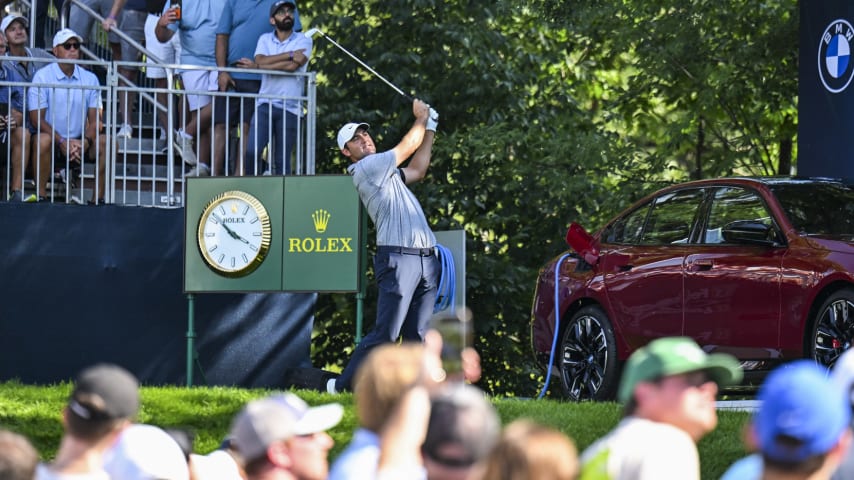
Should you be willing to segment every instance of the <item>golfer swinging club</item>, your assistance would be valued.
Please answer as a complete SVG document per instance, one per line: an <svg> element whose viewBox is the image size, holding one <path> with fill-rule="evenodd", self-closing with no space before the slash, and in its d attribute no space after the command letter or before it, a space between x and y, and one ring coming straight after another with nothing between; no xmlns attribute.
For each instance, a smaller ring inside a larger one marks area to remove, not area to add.
<svg viewBox="0 0 854 480"><path fill-rule="evenodd" d="M379 345L396 341L401 334L404 341L422 341L432 315L441 267L435 252L436 239L428 224L420 204L407 185L423 179L430 164L433 140L438 121L438 113L421 100L415 99L412 105L415 122L397 146L390 150L378 154L367 123L348 123L339 130L337 140L341 153L354 162L348 168L360 197L376 227L377 233L377 251L374 261L374 269L379 291L376 322L374 328L363 338L340 376L327 382L327 391L331 393L351 389L351 381L359 365L370 350ZM406 167L400 167L411 155L411 160Z"/></svg>

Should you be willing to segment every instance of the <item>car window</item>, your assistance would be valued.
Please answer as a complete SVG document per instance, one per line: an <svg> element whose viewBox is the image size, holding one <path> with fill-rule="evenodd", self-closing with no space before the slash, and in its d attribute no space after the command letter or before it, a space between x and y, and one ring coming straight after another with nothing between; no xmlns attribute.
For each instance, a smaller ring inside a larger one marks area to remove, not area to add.
<svg viewBox="0 0 854 480"><path fill-rule="evenodd" d="M750 190L738 187L724 187L716 190L712 200L708 222L701 243L714 244L725 243L722 233L723 228L727 225L742 222L758 222L771 227L774 223L770 214L758 194Z"/></svg>
<svg viewBox="0 0 854 480"><path fill-rule="evenodd" d="M602 238L604 243L625 244L633 245L639 243L650 205L651 204L647 203L621 218L610 225L603 233Z"/></svg>
<svg viewBox="0 0 854 480"><path fill-rule="evenodd" d="M849 237L854 236L854 189L846 185L830 183L813 183L803 182L787 184L773 185L771 189L794 227L798 233L808 235L828 235Z"/></svg>
<svg viewBox="0 0 854 480"><path fill-rule="evenodd" d="M646 245L660 245L688 243L693 223L703 199L704 189L686 189L667 193L655 199L652 203L650 212L644 228L640 243Z"/></svg>

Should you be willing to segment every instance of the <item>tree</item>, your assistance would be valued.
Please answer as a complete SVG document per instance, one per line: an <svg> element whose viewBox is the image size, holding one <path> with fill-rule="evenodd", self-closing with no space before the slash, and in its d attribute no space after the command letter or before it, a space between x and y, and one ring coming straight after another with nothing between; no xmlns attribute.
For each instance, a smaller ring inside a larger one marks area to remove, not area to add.
<svg viewBox="0 0 854 480"><path fill-rule="evenodd" d="M334 2L323 0L299 5L304 18L313 13L307 27L319 28L404 91L425 99L442 114L428 180L413 188L435 230L464 229L467 233L467 304L472 308L485 374L481 385L493 393L530 396L536 392L541 373L533 367L529 336L530 304L536 275L540 265L566 248L562 240L569 221L578 220L591 229L652 188L677 179L733 173L777 172L787 141L790 149L795 130L795 74L778 65L797 58L796 6L761 3L748 22L748 4L716 9L713 2L602 2L594 0L532 3L419 0L408 2ZM317 37L310 68L318 73L318 173L344 173L347 160L337 152L334 137L341 123L358 120L370 123L380 149L392 147L413 121L409 102L366 71L329 42ZM352 295L326 295L318 305L313 357L315 365L344 365L353 341L355 302ZM372 284L366 301L365 324L373 323L375 296ZM559 11L548 22L544 13Z"/></svg>

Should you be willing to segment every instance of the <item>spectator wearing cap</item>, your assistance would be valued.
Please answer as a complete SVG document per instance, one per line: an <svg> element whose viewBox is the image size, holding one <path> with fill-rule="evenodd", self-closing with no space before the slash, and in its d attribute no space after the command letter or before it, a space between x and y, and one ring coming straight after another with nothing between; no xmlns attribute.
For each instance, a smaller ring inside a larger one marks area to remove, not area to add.
<svg viewBox="0 0 854 480"><path fill-rule="evenodd" d="M26 169L29 162L29 151L28 146L30 139L29 132L24 123L24 88L19 85L1 85L0 90L0 131L0 141L4 154L12 164L11 188L7 198L10 202L31 201L37 200L34 194L24 199L22 192L24 191L23 173ZM0 57L0 82L16 82L20 83L24 81L13 67L12 62ZM6 51L7 41L6 36L0 31L0 50Z"/></svg>
<svg viewBox="0 0 854 480"><path fill-rule="evenodd" d="M304 95L305 77L264 74L261 80L260 93L288 98L272 98L261 96L257 98L255 113L252 118L247 141L247 162L244 166L244 174L260 174L259 165L263 149L267 147L268 168L275 175L288 175L291 171L291 156L297 141L300 119L303 114L303 104L298 98ZM269 22L274 28L259 37L254 57L258 68L287 72L306 72L313 45L312 40L295 29L297 12L295 3L289 0L279 0L271 6ZM270 144L271 137L275 141Z"/></svg>
<svg viewBox="0 0 854 480"><path fill-rule="evenodd" d="M761 385L757 399L762 403L753 417L748 432L748 444L758 450L758 454L752 455L735 463L722 477L731 479L796 480L828 480L842 462L851 444L851 406L846 393L835 380L828 379L824 368L809 360L801 360L776 368Z"/></svg>
<svg viewBox="0 0 854 480"><path fill-rule="evenodd" d="M483 480L573 480L577 478L579 468L577 451L574 443L568 436L553 428L535 423L524 419L513 422L505 428L498 443L486 459L484 475L476 478Z"/></svg>
<svg viewBox="0 0 854 480"><path fill-rule="evenodd" d="M772 397L774 389L781 389L784 383L793 382L796 377L806 377L808 380L800 380L796 388L817 398L822 397L814 402L809 400L810 405L802 411L806 414L817 408L826 408L826 413L834 412L834 408L821 407L833 397L825 391L826 387L824 380L820 381L810 372L793 372L781 373L790 366L782 366L780 370L767 378L765 384L761 387L759 399ZM763 478L765 461L760 447L757 428L759 416L756 415L747 429L744 440L748 451L756 452L737 461L727 469L720 480L757 480ZM834 382L846 404L851 408L852 402L851 392L854 387L854 350L848 350L838 358L833 367L830 378ZM840 464L831 477L832 480L846 480L854 476L854 452L851 446L844 455ZM802 479L806 470L812 470L821 459L814 458L810 467L799 473L789 471L793 465L785 466L787 478ZM768 408L779 408L784 399L774 399L775 406L770 404ZM800 436L804 439L807 425L802 425ZM815 471L819 478L827 478L825 472ZM812 369L795 363L796 369ZM767 411L765 428L769 428ZM779 463L771 459L771 464ZM828 432L828 436L832 436L833 432ZM793 409L794 404L789 400ZM760 408L764 408L764 402ZM825 372L821 371L823 377ZM809 390L815 388L819 390Z"/></svg>
<svg viewBox="0 0 854 480"><path fill-rule="evenodd" d="M291 0L227 0L217 28L216 43L216 62L219 69L217 78L218 90L222 92L231 91L238 93L257 94L261 89L268 93L280 94L272 91L269 76L265 76L266 89L260 74L237 71L228 72L222 69L229 67L240 69L257 69L261 68L290 71L296 71L307 64L311 41L296 31L301 30L295 2ZM215 154L221 157L215 160L216 165L223 164L227 134L236 124L240 129L240 139L246 139L255 108L255 98L247 96L235 97L217 96L215 100L213 120L215 141ZM259 59L258 47L262 46L260 36L272 37L273 33L269 33L271 24L281 31L274 45L271 38L265 44ZM242 174L246 169L243 160L246 143L241 143L238 148L239 156L237 171ZM289 54L274 59L270 56L286 52L276 47L289 48ZM304 49L307 42L309 51L294 55L297 49ZM273 15L281 9L288 11L277 18ZM280 124L278 131L280 137L284 130ZM283 155L282 145L278 151L275 155ZM280 113L278 119L281 124L281 101L279 101ZM277 174L284 174L280 164Z"/></svg>
<svg viewBox="0 0 854 480"><path fill-rule="evenodd" d="M7 49L5 55L30 59L16 60L12 64L19 76L27 82L31 82L36 71L55 61L55 57L42 48L28 48L29 41L28 34L28 20L24 17L11 14L0 20L0 28L7 37Z"/></svg>
<svg viewBox="0 0 854 480"><path fill-rule="evenodd" d="M699 460L696 443L717 426L715 399L719 387L738 383L743 375L735 358L726 354L707 354L692 340L682 336L654 340L631 355L626 363L618 391L618 401L624 404L625 417L615 428L584 451L581 457L582 479L649 479L676 478L687 480L700 478Z"/></svg>
<svg viewBox="0 0 854 480"><path fill-rule="evenodd" d="M28 91L28 104L30 120L37 132L38 194L42 201L46 196L46 185L52 162L64 164L67 171L71 171L70 164L82 164L87 158L97 164L97 184L90 203L103 204L106 191L106 166L111 149L107 149L106 136L102 132L101 114L102 106L98 80L95 75L72 62L79 59L82 38L71 29L62 29L53 38L53 52L59 61L37 72L33 79L34 86ZM92 87L88 88L69 88L65 87Z"/></svg>
<svg viewBox="0 0 854 480"><path fill-rule="evenodd" d="M475 387L461 383L450 383L436 391L431 397L430 415L425 438L421 451L428 480L463 480L471 478L479 478L483 471L485 460L498 442L501 431L501 422L495 409L480 390Z"/></svg>
<svg viewBox="0 0 854 480"><path fill-rule="evenodd" d="M5 430L0 430L0 479L7 480L31 480L34 478L36 467L38 463L38 454L27 438L19 434Z"/></svg>
<svg viewBox="0 0 854 480"><path fill-rule="evenodd" d="M37 469L36 480L105 480L110 478L103 468L104 454L114 443L123 430L128 427L139 408L138 382L132 374L119 366L108 364L99 364L82 371L76 381L67 405L63 411L64 433L55 460L49 465L40 464Z"/></svg>
<svg viewBox="0 0 854 480"><path fill-rule="evenodd" d="M325 431L338 424L343 415L343 407L336 403L311 408L300 398L290 393L284 393L249 402L233 421L230 436L232 444L242 459L245 471L249 480L289 479L322 480L328 477L328 453L335 442Z"/></svg>

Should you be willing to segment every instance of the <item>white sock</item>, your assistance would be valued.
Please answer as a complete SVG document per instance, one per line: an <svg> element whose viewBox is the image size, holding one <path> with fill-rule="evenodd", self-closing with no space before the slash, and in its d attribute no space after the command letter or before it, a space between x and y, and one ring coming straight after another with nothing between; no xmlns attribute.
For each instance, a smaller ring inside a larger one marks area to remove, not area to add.
<svg viewBox="0 0 854 480"><path fill-rule="evenodd" d="M178 132L178 134L183 138L192 139L194 138L186 133L185 133L183 129L179 129Z"/></svg>

